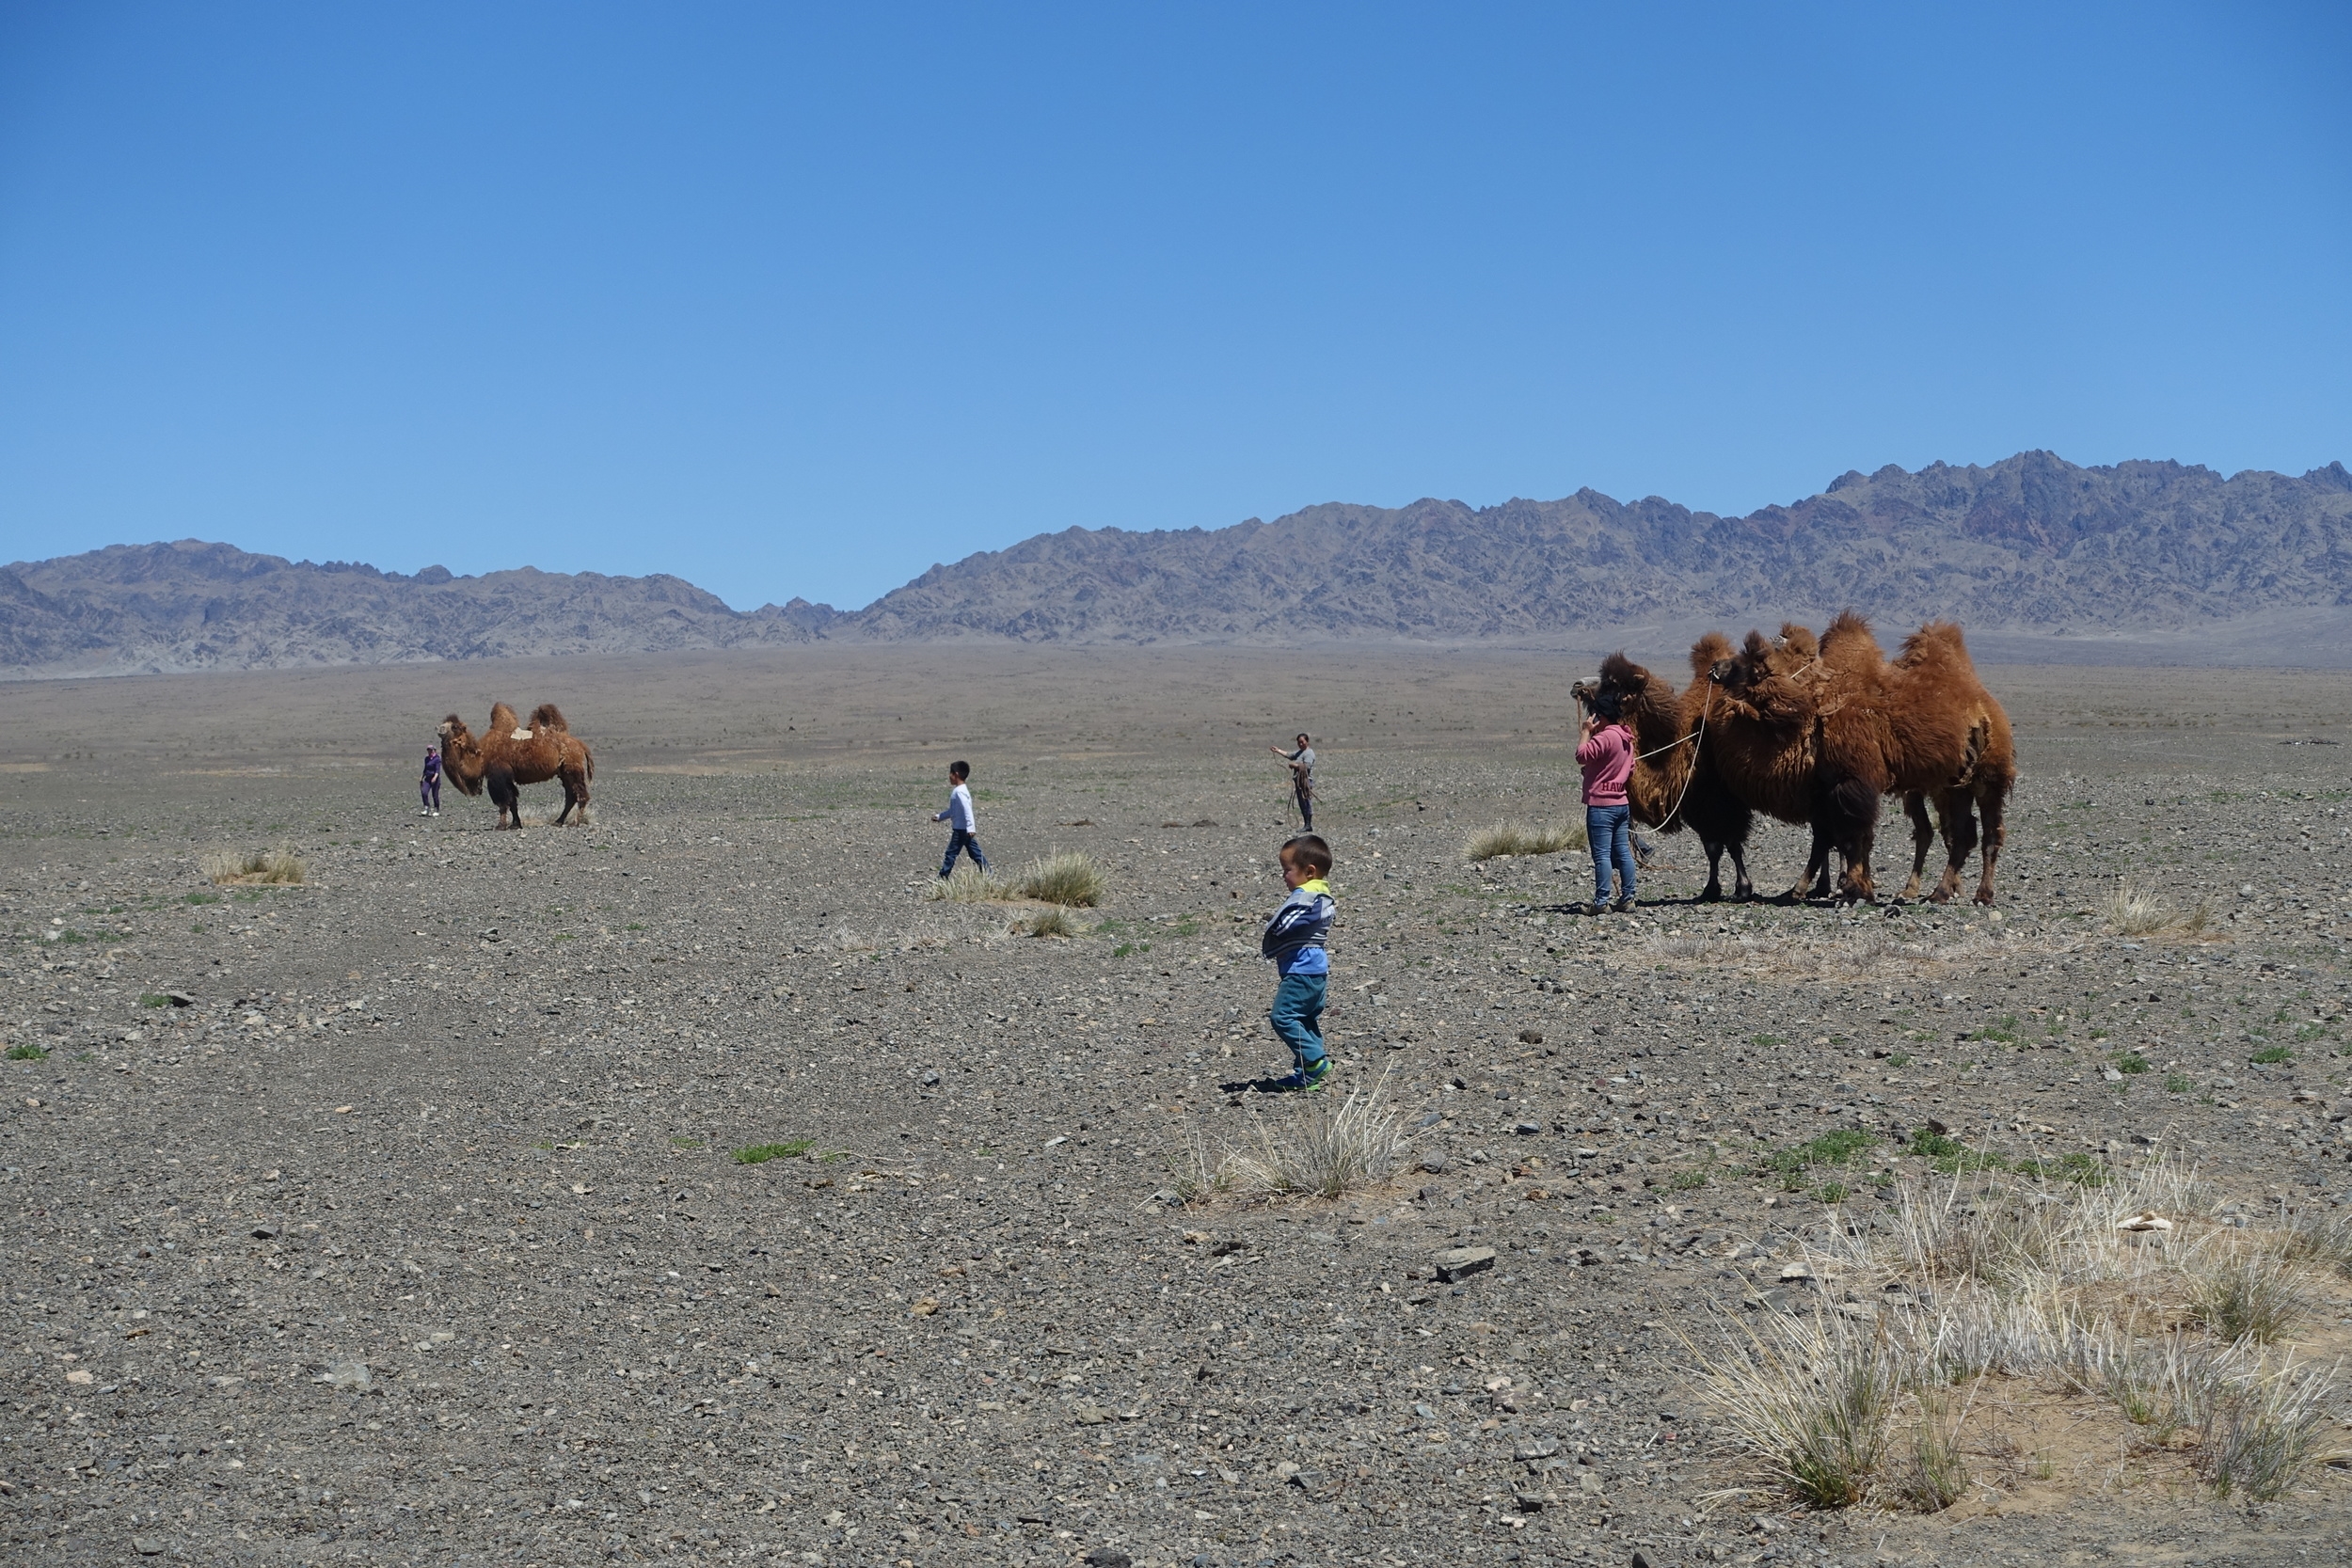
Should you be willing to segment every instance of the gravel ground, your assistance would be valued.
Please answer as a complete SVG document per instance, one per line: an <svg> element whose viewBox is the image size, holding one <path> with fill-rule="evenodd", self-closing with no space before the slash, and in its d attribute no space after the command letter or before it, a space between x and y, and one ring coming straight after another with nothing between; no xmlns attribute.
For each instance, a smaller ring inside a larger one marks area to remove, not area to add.
<svg viewBox="0 0 2352 1568"><path fill-rule="evenodd" d="M2019 1449L1946 1515L1808 1514L1745 1497L1692 1402L1684 1338L1788 1306L1779 1261L1833 1211L1872 1222L1875 1169L1916 1170L1889 1140L1867 1166L1766 1180L1757 1158L1845 1127L1899 1139L1930 1119L2013 1153L2193 1161L2249 1212L2352 1189L2344 1094L2352 818L2339 749L2347 721L2339 679L2160 672L2045 671L1989 672L2018 721L2025 768L1996 911L1699 905L1696 847L1665 839L1636 916L1581 921L1581 854L1469 865L1460 846L1489 821L1572 816L1563 661L1533 655L1316 655L1254 682L1255 655L964 653L949 690L932 655L884 651L24 685L0 692L0 1037L47 1056L2 1062L9 1327L0 1519L14 1560L563 1563L663 1557L838 1564L1408 1562L2341 1561L2352 1539L2343 1471L2259 1509L2207 1500L2171 1455L2137 1455L2019 1393ZM1254 925L1279 898L1280 770L1263 746L1315 730L1341 906L1330 1022L1342 1092L1376 1086L1416 1130L1417 1169L1336 1204L1175 1206L1169 1159L1304 1114L1261 1083L1281 1069ZM560 701L600 764L591 827L496 834L485 800L417 817L406 736L492 698ZM1113 892L1073 941L1010 935L1016 911L926 903L946 758L972 757L984 842L999 862L1083 848L1110 869ZM2198 935L2119 937L2097 911L2124 875L2210 922ZM197 857L285 844L308 863L306 886L212 890ZM1758 885L1786 885L1804 845L1776 828L1756 846ZM2352 1345L2339 1299L2303 1339L2323 1360ZM1461 1246L1495 1248L1493 1266L1449 1282L1433 1260ZM1899 886L1899 817L1887 818L1879 879Z"/></svg>

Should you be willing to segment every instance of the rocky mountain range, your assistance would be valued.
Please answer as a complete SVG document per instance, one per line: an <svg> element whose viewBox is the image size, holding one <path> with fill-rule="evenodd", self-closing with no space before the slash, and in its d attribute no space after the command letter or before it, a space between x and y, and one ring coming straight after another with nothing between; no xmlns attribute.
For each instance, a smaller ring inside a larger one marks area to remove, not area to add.
<svg viewBox="0 0 2352 1568"><path fill-rule="evenodd" d="M986 639L1033 642L1507 641L1595 647L1630 630L1815 620L1852 604L1891 627L1935 616L1960 619L1978 638L2201 643L2242 658L2300 663L2314 628L2352 623L2352 474L2339 462L2296 477L2150 461L2085 468L2036 451L1994 465L1848 472L1805 500L1727 518L1655 498L1626 503L1589 489L1554 501L1513 500L1486 508L1427 499L1395 510L1334 502L1222 529L1150 531L1073 529L933 568L858 611L801 601L741 613L681 578L509 571L460 578L436 567L406 577L351 562L294 562L197 541L118 547L0 569L0 669L16 676L299 666L835 641Z"/></svg>

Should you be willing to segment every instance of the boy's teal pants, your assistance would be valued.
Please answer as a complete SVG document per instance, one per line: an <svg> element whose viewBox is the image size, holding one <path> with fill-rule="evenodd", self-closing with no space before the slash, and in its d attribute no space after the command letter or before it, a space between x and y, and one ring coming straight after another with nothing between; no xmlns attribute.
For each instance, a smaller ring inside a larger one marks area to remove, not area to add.
<svg viewBox="0 0 2352 1568"><path fill-rule="evenodd" d="M1273 1028L1293 1053L1296 1068L1303 1073L1326 1055L1319 1018L1325 1010L1327 976L1321 974L1294 974L1281 977L1269 1015Z"/></svg>

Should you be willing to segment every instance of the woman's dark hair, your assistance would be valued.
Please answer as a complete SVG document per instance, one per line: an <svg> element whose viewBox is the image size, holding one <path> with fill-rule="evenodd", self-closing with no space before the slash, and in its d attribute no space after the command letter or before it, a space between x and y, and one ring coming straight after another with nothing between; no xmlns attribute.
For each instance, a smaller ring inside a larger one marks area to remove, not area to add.
<svg viewBox="0 0 2352 1568"><path fill-rule="evenodd" d="M1613 721L1621 719L1623 706L1621 694L1614 690L1605 689L1598 692L1595 697L1593 705L1597 714L1602 719Z"/></svg>

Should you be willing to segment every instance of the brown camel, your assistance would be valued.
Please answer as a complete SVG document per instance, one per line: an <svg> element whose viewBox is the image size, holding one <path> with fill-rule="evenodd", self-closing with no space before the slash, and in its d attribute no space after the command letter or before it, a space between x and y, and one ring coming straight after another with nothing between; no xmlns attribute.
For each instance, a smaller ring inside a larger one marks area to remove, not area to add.
<svg viewBox="0 0 2352 1568"><path fill-rule="evenodd" d="M1850 899L1874 897L1870 858L1881 795L1900 794L1914 828L1915 866L1902 896L1916 897L1930 841L1940 828L1948 862L1932 899L1947 902L1957 893L1962 868L1982 832L1982 872L1976 901L1993 903L1993 874L2005 838L2003 812L2016 775L2013 739L2006 714L1978 678L1957 625L1931 622L1907 639L1896 660L1886 661L1865 618L1850 610L1839 615L1817 643L1800 628L1788 628L1775 645L1752 633L1740 655L1716 667L1726 699L1723 733L1728 752L1747 743L1759 755L1779 744L1783 769L1809 756L1814 847L1805 879L1826 878L1828 850L1835 846L1846 862L1837 891ZM1934 800L1939 826L1929 825L1927 802Z"/></svg>
<svg viewBox="0 0 2352 1568"><path fill-rule="evenodd" d="M1753 825L1753 811L1725 788L1703 745L1702 722L1714 698L1708 675L1714 664L1731 655L1730 643L1719 634L1709 633L1691 649L1692 683L1680 692L1619 652L1603 659L1598 682L1578 681L1571 691L1588 705L1602 691L1615 692L1635 739L1637 758L1628 788L1634 819L1669 833L1688 824L1699 837L1709 862L1709 879L1700 897L1708 902L1722 899L1721 861L1728 853L1735 871L1734 897L1744 900L1755 896L1743 856Z"/></svg>
<svg viewBox="0 0 2352 1568"><path fill-rule="evenodd" d="M527 724L518 721L513 709L502 702L494 704L486 732L478 739L456 714L448 715L440 726L445 776L464 793L477 796L486 788L499 811L499 827L522 827L518 787L553 779L561 782L566 801L555 823L562 826L579 807L584 822L594 771L593 755L587 744L571 735L560 710L551 703L538 705Z"/></svg>

